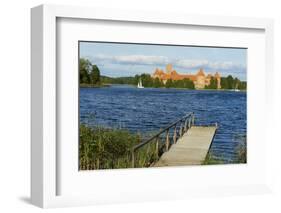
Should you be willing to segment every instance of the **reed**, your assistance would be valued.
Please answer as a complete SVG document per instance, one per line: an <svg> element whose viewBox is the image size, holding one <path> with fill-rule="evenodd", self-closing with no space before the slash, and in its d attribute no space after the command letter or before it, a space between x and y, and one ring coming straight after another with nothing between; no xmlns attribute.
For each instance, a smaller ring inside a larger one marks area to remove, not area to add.
<svg viewBox="0 0 281 213"><path fill-rule="evenodd" d="M203 163L201 164L206 165L213 165L220 164L224 164L225 162L214 157L216 156L212 155L214 154L208 153Z"/></svg>
<svg viewBox="0 0 281 213"><path fill-rule="evenodd" d="M235 153L236 157L235 160L229 162L225 162L221 160L218 159L220 158L219 156L215 157L211 152L209 152L205 159L206 160L202 163L205 165L224 164L231 164L235 163L238 164L243 163L247 163L247 145L246 140L247 142L246 135L238 135L234 137L237 142L237 144L235 148Z"/></svg>
<svg viewBox="0 0 281 213"><path fill-rule="evenodd" d="M131 168L131 151L132 147L141 142L141 138L140 134L133 134L125 130L121 129L110 129L102 127L89 127L81 123L80 128L79 157L79 170L89 170L110 169L127 168ZM153 160L155 153L155 148L150 145L146 148L148 149L144 149L138 154L137 158L136 167L148 167Z"/></svg>
<svg viewBox="0 0 281 213"><path fill-rule="evenodd" d="M236 163L247 163L247 140L246 135L240 135L238 139L238 145L236 147L237 158Z"/></svg>

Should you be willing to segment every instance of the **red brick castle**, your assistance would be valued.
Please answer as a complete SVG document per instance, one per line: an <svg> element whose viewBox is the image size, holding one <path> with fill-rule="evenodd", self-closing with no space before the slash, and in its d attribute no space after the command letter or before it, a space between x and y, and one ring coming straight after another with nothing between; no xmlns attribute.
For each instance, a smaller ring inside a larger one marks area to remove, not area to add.
<svg viewBox="0 0 281 213"><path fill-rule="evenodd" d="M221 87L221 83L220 85L221 79L221 77L219 73L217 72L213 75L210 74L206 75L203 69L199 69L197 73L195 74L181 74L177 73L177 71L172 69L172 64L168 64L166 67L166 72L160 69L156 68L155 72L150 76L153 78L159 78L164 84L166 83L168 79L177 80L189 79L189 80L193 81L194 85L196 89L204 89L206 85L207 86L211 84L210 83L212 77L216 79L217 81L217 89L220 89Z"/></svg>

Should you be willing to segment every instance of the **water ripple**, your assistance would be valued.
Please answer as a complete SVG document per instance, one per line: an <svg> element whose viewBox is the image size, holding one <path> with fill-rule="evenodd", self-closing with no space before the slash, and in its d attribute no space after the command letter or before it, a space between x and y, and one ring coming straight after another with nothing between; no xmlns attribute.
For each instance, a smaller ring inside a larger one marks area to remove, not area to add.
<svg viewBox="0 0 281 213"><path fill-rule="evenodd" d="M246 92L184 90L174 89L150 89L152 88L138 89L133 87L117 86L96 89L84 88L80 89L80 122L90 125L101 125L111 127L125 128L132 132L142 132L144 133L156 131L163 128L192 110L195 113L196 123L201 125L218 123L219 127L211 149L212 153L215 158L229 162L235 159L235 148L237 144L237 137L246 134Z"/></svg>

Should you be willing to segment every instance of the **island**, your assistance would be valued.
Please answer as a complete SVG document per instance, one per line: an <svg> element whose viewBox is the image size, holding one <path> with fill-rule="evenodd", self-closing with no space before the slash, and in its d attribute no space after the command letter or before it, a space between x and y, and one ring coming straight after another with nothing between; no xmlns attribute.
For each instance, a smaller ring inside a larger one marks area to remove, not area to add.
<svg viewBox="0 0 281 213"><path fill-rule="evenodd" d="M138 74L134 76L116 77L102 76L100 70L97 65L93 64L87 59L81 58L79 62L79 77L80 87L96 88L103 87L108 87L113 84L124 84L133 85L137 86L141 80L143 88L174 88L191 89L202 90L206 89L225 90L233 90L235 91L246 90L247 86L247 82L239 79L230 75L226 76L222 76L218 71L213 74L209 73L205 73L204 69L200 68L195 74L191 73L183 72L181 73L173 69L172 64L167 64L165 70L157 68L155 70L152 74L146 73Z"/></svg>

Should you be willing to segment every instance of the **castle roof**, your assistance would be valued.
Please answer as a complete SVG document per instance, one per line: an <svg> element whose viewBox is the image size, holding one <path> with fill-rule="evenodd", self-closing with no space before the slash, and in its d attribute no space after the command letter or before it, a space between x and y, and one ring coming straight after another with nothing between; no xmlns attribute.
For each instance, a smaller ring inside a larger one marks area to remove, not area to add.
<svg viewBox="0 0 281 213"><path fill-rule="evenodd" d="M200 69L196 75L199 76L205 76L205 74L203 70L204 69Z"/></svg>
<svg viewBox="0 0 281 213"><path fill-rule="evenodd" d="M172 64L167 64L166 67L166 71L167 73L171 73L173 68L172 69Z"/></svg>
<svg viewBox="0 0 281 213"><path fill-rule="evenodd" d="M220 75L217 71L214 76L217 78L221 76Z"/></svg>
<svg viewBox="0 0 281 213"><path fill-rule="evenodd" d="M160 75L164 74L163 70L161 70L157 68L156 69L154 73L154 75Z"/></svg>
<svg viewBox="0 0 281 213"><path fill-rule="evenodd" d="M195 81L197 80L197 77L194 75L183 75L183 78L186 78L190 80Z"/></svg>
<svg viewBox="0 0 281 213"><path fill-rule="evenodd" d="M171 75L178 75L178 74L174 69L171 73Z"/></svg>
<svg viewBox="0 0 281 213"><path fill-rule="evenodd" d="M198 70L198 71L195 75L193 74L179 74L176 70L172 70L172 65L170 64L168 64L166 68L167 71L166 72L161 69L157 68L156 68L154 73L153 73L152 77L161 79L162 80L166 80L170 79L175 80L179 80L188 79L193 81L197 81L198 76L202 76L204 77L206 76L206 79L210 80L213 76L216 78L220 78L220 74L217 72L216 71L215 75L210 74L210 73L206 75L204 71L202 68Z"/></svg>

